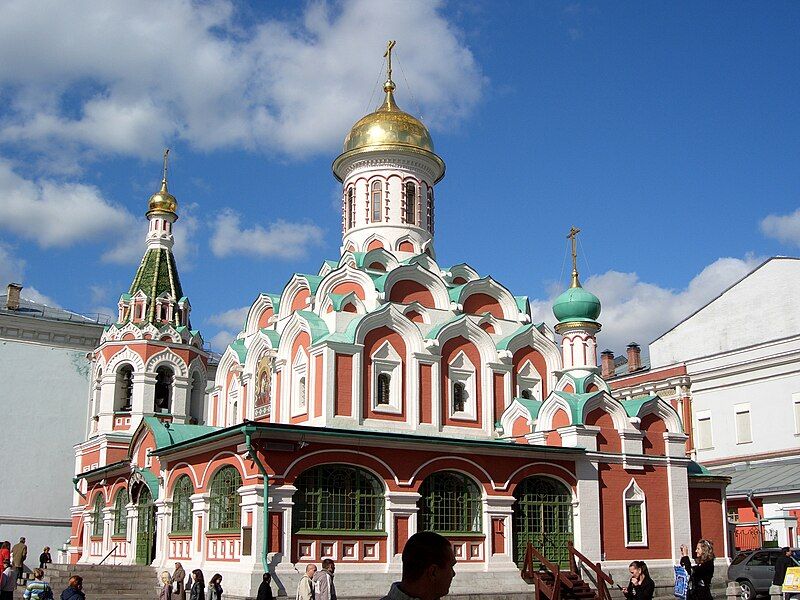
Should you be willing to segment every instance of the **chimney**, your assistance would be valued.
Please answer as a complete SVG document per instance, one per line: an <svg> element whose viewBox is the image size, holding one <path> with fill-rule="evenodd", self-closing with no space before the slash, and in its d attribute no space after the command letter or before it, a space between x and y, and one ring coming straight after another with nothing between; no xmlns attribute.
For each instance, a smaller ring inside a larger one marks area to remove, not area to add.
<svg viewBox="0 0 800 600"><path fill-rule="evenodd" d="M20 306L20 293L23 287L21 284L15 283L9 283L7 287L7 292L6 309L15 311L18 310Z"/></svg>
<svg viewBox="0 0 800 600"><path fill-rule="evenodd" d="M641 367L641 350L639 345L635 342L631 342L631 343L627 345L628 371L630 373L639 370Z"/></svg>
<svg viewBox="0 0 800 600"><path fill-rule="evenodd" d="M605 349L601 354L601 375L603 379L607 379L613 377L615 374L615 370L614 353L609 349Z"/></svg>

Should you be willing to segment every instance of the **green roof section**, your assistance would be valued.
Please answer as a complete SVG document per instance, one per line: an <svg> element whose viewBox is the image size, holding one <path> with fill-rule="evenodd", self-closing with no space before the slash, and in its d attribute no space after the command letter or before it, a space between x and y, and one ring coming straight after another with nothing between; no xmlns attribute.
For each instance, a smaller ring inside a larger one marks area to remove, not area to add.
<svg viewBox="0 0 800 600"><path fill-rule="evenodd" d="M158 477L149 469L142 469L134 465L131 465L132 470L140 474L148 487L151 493L153 500L157 500L159 496L159 484Z"/></svg>
<svg viewBox="0 0 800 600"><path fill-rule="evenodd" d="M448 289L448 293L449 297L452 302L458 302L462 291L467 284L462 284L454 286Z"/></svg>
<svg viewBox="0 0 800 600"><path fill-rule="evenodd" d="M156 298L167 292L171 295L173 303L184 297L173 253L167 248L156 247L147 249L137 270L129 290L129 295L134 296L139 292L144 293L148 300L147 312L143 321L152 323L156 323ZM174 310L172 324L176 326L180 324L180 315L178 310Z"/></svg>
<svg viewBox="0 0 800 600"><path fill-rule="evenodd" d="M247 349L243 339L237 337L229 346L237 355L239 363L243 365L246 359L247 355Z"/></svg>
<svg viewBox="0 0 800 600"><path fill-rule="evenodd" d="M311 343L313 344L329 334L328 326L317 314L311 311L299 310L295 314L304 319L308 325L311 335Z"/></svg>
<svg viewBox="0 0 800 600"><path fill-rule="evenodd" d="M602 392L580 393L572 393L561 391L556 391L553 393L566 401L570 409L572 424L583 424L583 407L587 401Z"/></svg>
<svg viewBox="0 0 800 600"><path fill-rule="evenodd" d="M531 330L535 326L529 323L520 327L516 330L509 336L500 340L496 346L498 350L508 350L508 347L513 339Z"/></svg>
<svg viewBox="0 0 800 600"><path fill-rule="evenodd" d="M713 476L715 475L706 468L700 464L691 460L687 468L687 473L689 477L704 477Z"/></svg>
<svg viewBox="0 0 800 600"><path fill-rule="evenodd" d="M318 275L298 274L299 277L303 277L307 281L311 295L315 294L318 287L323 279L323 277Z"/></svg>
<svg viewBox="0 0 800 600"><path fill-rule="evenodd" d="M350 321L343 332L333 332L317 340L319 343L323 342L327 343L330 342L337 343L354 344L356 331L360 322L368 315L359 315Z"/></svg>
<svg viewBox="0 0 800 600"><path fill-rule="evenodd" d="M174 423L159 420L156 416L147 416L143 418L144 423L152 433L154 438L157 450L167 446L191 440L198 437L220 429L221 428L205 425L197 425Z"/></svg>
<svg viewBox="0 0 800 600"><path fill-rule="evenodd" d="M327 296L331 299L333 310L337 312L341 312L343 306L344 300L347 296L346 294L327 293Z"/></svg>
<svg viewBox="0 0 800 600"><path fill-rule="evenodd" d="M528 314L529 310L529 301L528 296L514 296L515 303L519 311L524 314Z"/></svg>
<svg viewBox="0 0 800 600"><path fill-rule="evenodd" d="M431 328L427 334L426 333L425 339L436 339L436 338L442 330L442 329L451 324L455 323L459 321L467 318L467 314L462 314L454 316L450 319Z"/></svg>
<svg viewBox="0 0 800 600"><path fill-rule="evenodd" d="M271 344L274 349L278 349L280 344L280 334L276 330L267 328L261 328L260 331L263 334L269 339Z"/></svg>
<svg viewBox="0 0 800 600"><path fill-rule="evenodd" d="M374 275L370 273L369 275L373 280L373 282L377 291L382 292L385 290L385 284L388 276L389 275L385 273L380 275Z"/></svg>
<svg viewBox="0 0 800 600"><path fill-rule="evenodd" d="M620 401L629 417L637 417L643 405L657 397L653 395L636 397Z"/></svg>
<svg viewBox="0 0 800 600"><path fill-rule="evenodd" d="M545 402L533 399L519 398L514 398L514 400L523 406L527 410L530 415L532 420L536 419L544 403Z"/></svg>

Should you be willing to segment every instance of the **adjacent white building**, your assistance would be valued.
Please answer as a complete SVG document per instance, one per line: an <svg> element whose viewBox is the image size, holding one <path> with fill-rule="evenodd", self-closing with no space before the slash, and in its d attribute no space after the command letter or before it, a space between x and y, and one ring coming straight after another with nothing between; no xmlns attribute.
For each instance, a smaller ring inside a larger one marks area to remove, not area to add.
<svg viewBox="0 0 800 600"><path fill-rule="evenodd" d="M80 441L86 433L86 401L89 384L89 362L85 355L96 347L103 331L102 318L86 316L32 302L20 297L21 285L10 284L5 295L0 294L0 426L0 456L4 458L3 482L0 486L0 539L16 543L20 536L26 536L29 550L26 566L37 567L39 554L45 546L50 546L53 560L57 560L57 550L68 541L70 533L71 478L74 467L73 445Z"/></svg>

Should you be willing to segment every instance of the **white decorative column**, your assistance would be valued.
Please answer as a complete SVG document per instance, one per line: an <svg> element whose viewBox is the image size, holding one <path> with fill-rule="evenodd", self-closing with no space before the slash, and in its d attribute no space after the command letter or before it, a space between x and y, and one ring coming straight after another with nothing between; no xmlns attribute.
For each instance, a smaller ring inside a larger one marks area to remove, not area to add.
<svg viewBox="0 0 800 600"><path fill-rule="evenodd" d="M672 541L672 560L677 564L681 557L679 548L681 544L686 544L691 547L692 542L691 535L690 508L687 465L689 461L685 456L685 447L687 436L682 433L675 433L663 432L668 460L667 466L670 520L670 526ZM724 512L721 518L725 517Z"/></svg>
<svg viewBox="0 0 800 600"><path fill-rule="evenodd" d="M241 518L242 528L250 527L251 531L249 555L244 554L244 545L239 559L240 565L252 568L260 568L263 542L263 538L268 524L264 524L263 513L263 483L241 486L238 491L241 499Z"/></svg>
<svg viewBox="0 0 800 600"><path fill-rule="evenodd" d="M173 420L177 423L183 423L189 413L189 409L191 382L189 378L176 375L173 377L172 396L170 406L170 412L173 416Z"/></svg>
<svg viewBox="0 0 800 600"><path fill-rule="evenodd" d="M204 564L206 550L204 533L209 529L210 499L210 493L191 494L190 499L192 506L192 544L190 552L192 558L191 563L199 565Z"/></svg>
<svg viewBox="0 0 800 600"><path fill-rule="evenodd" d="M486 571L496 571L500 570L517 571L518 567L514 561L513 538L513 505L516 500L515 496L487 496L483 504L484 508L484 531L486 536L484 550L486 559L484 563ZM502 548L493 549L494 543L494 529L495 521L502 522L503 543Z"/></svg>
<svg viewBox="0 0 800 600"><path fill-rule="evenodd" d="M296 573L295 567L291 563L293 541L292 536L292 522L293 496L297 489L294 485L282 485L280 486L270 486L268 493L268 508L270 513L281 513L281 552L269 554L268 558L276 573Z"/></svg>
<svg viewBox="0 0 800 600"><path fill-rule="evenodd" d="M387 533L387 567L389 572L402 572L402 552L395 553L398 539L398 523L406 522L406 540L418 531L418 508L417 503L421 497L418 492L389 492L385 495L385 526Z"/></svg>
<svg viewBox="0 0 800 600"><path fill-rule="evenodd" d="M113 506L104 508L102 512L103 520L103 556L113 548L113 544L111 541L111 536L113 532L114 520L114 511Z"/></svg>
<svg viewBox="0 0 800 600"><path fill-rule="evenodd" d="M579 457L575 462L577 482L577 501L574 505L573 515L574 531L574 543L577 549L592 561L602 561L601 550L600 519L600 490L598 462L587 457Z"/></svg>
<svg viewBox="0 0 800 600"><path fill-rule="evenodd" d="M156 547L153 564L162 566L167 563L169 556L169 541L168 537L171 523L172 506L172 502L161 498L154 502L156 509L156 521L155 525Z"/></svg>
<svg viewBox="0 0 800 600"><path fill-rule="evenodd" d="M89 564L93 561L90 555L91 551L91 535L93 530L94 516L87 505L83 507L82 511L84 524L82 546L83 544L83 553L79 563Z"/></svg>

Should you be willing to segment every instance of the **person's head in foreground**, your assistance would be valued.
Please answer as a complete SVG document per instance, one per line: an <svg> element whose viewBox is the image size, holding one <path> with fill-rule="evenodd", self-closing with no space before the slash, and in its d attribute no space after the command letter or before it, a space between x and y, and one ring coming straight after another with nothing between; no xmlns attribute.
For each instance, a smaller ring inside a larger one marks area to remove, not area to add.
<svg viewBox="0 0 800 600"><path fill-rule="evenodd" d="M448 594L455 573L454 568L456 561L452 545L446 538L434 532L424 531L412 535L406 543L402 555L402 580L399 586L406 595L423 600L436 600Z"/></svg>
<svg viewBox="0 0 800 600"><path fill-rule="evenodd" d="M313 579L314 576L317 571L317 569L316 565L312 564L307 564L305 572L308 577Z"/></svg>

